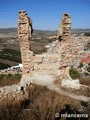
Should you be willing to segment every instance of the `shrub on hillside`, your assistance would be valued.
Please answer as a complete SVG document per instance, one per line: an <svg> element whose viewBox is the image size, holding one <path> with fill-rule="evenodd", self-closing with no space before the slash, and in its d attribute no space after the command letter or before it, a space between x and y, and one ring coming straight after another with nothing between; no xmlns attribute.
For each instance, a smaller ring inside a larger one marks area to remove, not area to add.
<svg viewBox="0 0 90 120"><path fill-rule="evenodd" d="M0 74L0 80L3 80L4 79L6 75L2 74Z"/></svg>
<svg viewBox="0 0 90 120"><path fill-rule="evenodd" d="M16 79L21 79L21 75L18 73L17 73L13 75L13 78Z"/></svg>
<svg viewBox="0 0 90 120"><path fill-rule="evenodd" d="M90 65L87 69L88 72L90 72Z"/></svg>
<svg viewBox="0 0 90 120"><path fill-rule="evenodd" d="M84 67L83 66L83 63L80 62L79 67L80 68Z"/></svg>
<svg viewBox="0 0 90 120"><path fill-rule="evenodd" d="M18 73L14 74L10 74L10 72L7 76L7 79L14 80L16 80L21 79L21 75Z"/></svg>
<svg viewBox="0 0 90 120"><path fill-rule="evenodd" d="M0 87L5 86L16 84L19 82L20 82L21 78L21 75L19 73L15 74L9 74L11 73L7 74L0 74Z"/></svg>
<svg viewBox="0 0 90 120"><path fill-rule="evenodd" d="M13 75L9 73L7 76L7 79L11 79L12 76Z"/></svg>
<svg viewBox="0 0 90 120"><path fill-rule="evenodd" d="M75 79L80 78L80 74L75 68L71 68L69 71L69 73L72 79Z"/></svg>

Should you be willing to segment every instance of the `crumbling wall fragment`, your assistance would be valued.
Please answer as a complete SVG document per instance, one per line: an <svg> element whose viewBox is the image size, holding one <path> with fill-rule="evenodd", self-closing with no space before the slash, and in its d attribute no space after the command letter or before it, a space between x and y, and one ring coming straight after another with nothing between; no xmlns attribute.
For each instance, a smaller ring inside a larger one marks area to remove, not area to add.
<svg viewBox="0 0 90 120"><path fill-rule="evenodd" d="M64 13L62 17L62 18L58 31L58 38L61 42L63 39L63 41L67 40L68 36L69 38L71 34L71 19L69 14L65 13Z"/></svg>
<svg viewBox="0 0 90 120"><path fill-rule="evenodd" d="M72 44L71 29L71 21L70 14L69 16L66 12L65 14L63 14L59 29L58 30L58 35L57 35L60 42L60 78L61 80L66 79L71 79L71 77L69 75L69 69L70 65L69 67L70 57L68 53L69 53L69 50Z"/></svg>
<svg viewBox="0 0 90 120"><path fill-rule="evenodd" d="M27 12L25 11L21 11L19 12L18 23L18 36L20 44L21 52L22 61L23 67L23 72L24 76L26 74L31 74L31 72L33 69L33 61L31 47L31 40L30 42L31 39L33 30L32 25L31 19L27 16Z"/></svg>

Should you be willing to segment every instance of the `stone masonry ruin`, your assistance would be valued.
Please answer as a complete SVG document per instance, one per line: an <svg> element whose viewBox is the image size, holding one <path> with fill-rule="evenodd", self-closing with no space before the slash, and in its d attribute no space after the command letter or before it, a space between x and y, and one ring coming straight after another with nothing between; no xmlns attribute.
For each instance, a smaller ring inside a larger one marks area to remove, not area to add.
<svg viewBox="0 0 90 120"><path fill-rule="evenodd" d="M66 12L65 14L63 14L62 18L58 32L58 38L60 42L60 78L61 80L66 79L71 79L70 75L69 77L69 73L70 63L69 65L70 61L70 58L68 54L69 50L69 49L72 45L71 30L71 21L70 14L69 16Z"/></svg>
<svg viewBox="0 0 90 120"><path fill-rule="evenodd" d="M56 77L60 77L61 81L63 79L71 79L69 75L69 59L68 54L64 54L66 50L68 50L71 45L72 41L71 36L71 20L69 15L65 13L66 14L63 14L60 26L58 32L58 37L56 37L60 40L55 41L52 46L48 51L47 53L43 53L39 55L34 55L34 54L31 50L30 45L31 47L31 42L30 42L32 35L32 25L31 21L29 17L27 17L27 12L25 11L21 11L19 12L18 29L18 36L20 44L21 50L22 61L23 67L23 73L24 77L26 75L32 76L33 73L38 71L40 74L40 72L44 72L48 74L52 74ZM57 48L57 52L55 54L54 50L56 50L53 48ZM22 77L23 81L25 78Z"/></svg>
<svg viewBox="0 0 90 120"><path fill-rule="evenodd" d="M19 12L18 21L18 37L20 45L23 68L23 71L22 78L20 83L9 86L1 87L0 90L0 100L1 102L5 102L5 100L9 102L13 102L17 100L21 100L26 99L28 98L28 94L27 89L30 87L32 87L32 83L38 84L40 85L47 86L48 88L53 90L60 94L61 90L61 85L67 85L68 87L79 88L79 91L82 86L84 88L85 86L79 84L79 80L72 80L69 74L69 70L72 64L73 66L75 62L79 62L75 60L79 57L72 55L72 50L74 50L74 46L76 48L74 43L76 38L75 37L71 35L71 20L70 15L66 14L68 13L63 14L61 22L58 30L57 39L59 39L52 43L51 47L49 48L48 49L46 53L38 54L35 55L32 51L31 48L31 40L33 31L31 19L27 16L27 12L25 11L21 11ZM81 100L85 101L89 101L90 99L89 97L81 96L82 95L81 93L80 98ZM58 79L60 81L61 81L62 84L58 85L58 86L54 84L54 81ZM78 47L79 47L85 46L81 44L75 45ZM82 35L82 40L85 41L85 39ZM70 82L74 84L69 85L68 82L71 83ZM75 93L72 97L72 98L75 98ZM67 93L63 92L64 95L67 95ZM68 92L68 96L69 96L71 97L71 96ZM76 94L77 98L78 98L77 92ZM87 90L86 88L82 90ZM77 42L76 43L79 41L77 40L76 39ZM68 80L69 81L66 81L64 80ZM65 84L64 82L62 81L65 81ZM71 82L74 81L76 82Z"/></svg>
<svg viewBox="0 0 90 120"><path fill-rule="evenodd" d="M59 29L58 30L58 39L61 41L65 41L66 42L67 41L67 37L70 38L71 36L71 18L69 14L65 13L66 14L63 14L62 18Z"/></svg>
<svg viewBox="0 0 90 120"><path fill-rule="evenodd" d="M32 54L30 50L31 49L30 45L30 43L31 45L30 40L32 36L32 31L33 31L32 27L32 23L29 17L27 17L27 12L25 11L21 11L19 12L18 25L18 37L20 42L21 54L22 58L23 70L23 74L31 74L32 69L33 71L32 58Z"/></svg>

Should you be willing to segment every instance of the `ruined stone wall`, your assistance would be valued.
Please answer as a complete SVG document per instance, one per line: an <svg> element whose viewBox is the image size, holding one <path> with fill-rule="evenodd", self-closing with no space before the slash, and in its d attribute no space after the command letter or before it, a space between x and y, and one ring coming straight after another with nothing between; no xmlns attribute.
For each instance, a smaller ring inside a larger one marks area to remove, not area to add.
<svg viewBox="0 0 90 120"><path fill-rule="evenodd" d="M18 100L22 100L28 98L27 90L31 83L34 83L31 81L34 81L37 85L37 78L39 83L39 78L40 79L43 80L40 77L42 77L45 78L44 80L46 79L45 76L46 75L48 75L50 81L50 77L52 81L52 76L49 76L49 74L52 74L56 76L59 76L60 80L65 80L69 79L70 81L71 77L69 75L69 69L71 64L72 66L73 62L73 55L71 54L74 46L76 48L74 43L73 41L75 40L73 36L71 36L71 20L69 15L65 13L66 14L63 14L62 18L58 32L58 36L59 42L58 40L52 43L52 45L47 51L47 53L45 53L38 55L34 55L32 51L31 52L30 42L32 35L32 24L30 19L27 15L26 11L21 11L19 12L18 27L18 36L20 44L22 61L23 67L23 75L25 75L25 80L23 77L23 80L19 83L16 85L7 86L0 88L0 103L1 101L5 102L5 100L13 102ZM34 78L32 74L33 74L38 71L41 72L40 73L35 76L34 74ZM82 47L82 45L78 43L77 42L78 46ZM48 83L44 83L43 85L47 85L49 82L45 81ZM42 71L45 72L47 73L45 74L43 74L41 73ZM38 76L40 76L38 79L37 76ZM41 74L43 75L41 76L39 75ZM53 79L56 80L56 79L57 78ZM27 80L26 78L27 76ZM36 82L35 80L36 78Z"/></svg>
<svg viewBox="0 0 90 120"><path fill-rule="evenodd" d="M59 40L63 42L67 42L67 40L71 35L71 19L69 14L65 13L66 14L63 14L60 24L58 31L58 35L57 35ZM69 41L68 40L68 42L69 42Z"/></svg>
<svg viewBox="0 0 90 120"><path fill-rule="evenodd" d="M43 72L41 71L45 72L43 71L47 72L47 75L49 73L55 75L55 76L59 76L60 72L59 65L59 55L57 54L49 54L45 53L47 54L44 53L40 55L35 55L33 59L34 69L33 73L34 72L37 71L41 72L39 71Z"/></svg>
<svg viewBox="0 0 90 120"><path fill-rule="evenodd" d="M32 43L30 42L32 35L32 31L33 31L32 27L32 23L30 19L27 15L27 12L25 11L21 11L19 12L18 23L18 38L20 43L21 53L23 68L23 74L27 74L31 75L31 71L33 70L32 57L32 53L30 45Z"/></svg>
<svg viewBox="0 0 90 120"><path fill-rule="evenodd" d="M32 53L31 55L32 51L30 51L30 41L32 34L32 26L31 21L27 16L27 15L26 11L22 11L20 12L19 13L18 34L20 43L21 51L22 60L23 66L23 75L27 74L30 75L32 74L32 71L47 71L47 73L56 74L56 75L60 75L60 78L63 79L69 78L70 80L69 71L69 67L70 57L68 56L69 48L70 48L72 44L71 31L71 20L69 15L65 13L66 14L63 14L62 18L58 32L58 37L59 41L53 44L52 45L52 46L48 52L44 54L40 55L34 55L33 57ZM55 46L56 45L58 46ZM56 51L58 52L55 52Z"/></svg>
<svg viewBox="0 0 90 120"><path fill-rule="evenodd" d="M71 21L70 14L69 16L66 12L65 14L63 14L62 18L58 32L58 38L60 42L60 78L61 80L66 79L71 79L70 75L69 77L69 73L70 63L71 57L69 56L70 48L71 47L73 42L72 43L73 39L71 36Z"/></svg>
<svg viewBox="0 0 90 120"><path fill-rule="evenodd" d="M59 69L59 64L58 60L59 62L58 51L56 56L56 54L54 54L54 52L55 50L52 51L52 53L47 53L39 55L34 55L32 51L31 50L31 45L30 41L32 36L32 25L31 21L29 17L27 17L27 12L25 11L21 11L19 12L18 25L18 36L20 44L21 52L22 61L23 67L23 75L32 75L32 72L39 71L47 71L47 73L52 73L57 75L59 72L57 74L57 72ZM59 48L56 50L59 51ZM53 44L56 45L56 44L57 43ZM57 46L56 47L57 49Z"/></svg>

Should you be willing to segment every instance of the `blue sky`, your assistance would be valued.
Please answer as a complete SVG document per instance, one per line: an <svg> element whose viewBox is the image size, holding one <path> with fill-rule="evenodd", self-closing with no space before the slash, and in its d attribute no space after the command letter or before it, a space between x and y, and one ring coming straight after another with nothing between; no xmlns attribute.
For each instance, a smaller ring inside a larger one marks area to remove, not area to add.
<svg viewBox="0 0 90 120"><path fill-rule="evenodd" d="M21 10L27 10L28 14L28 16L30 16L33 22L33 27L34 29L51 30L57 30L59 26L62 15L62 14L66 12L70 14L71 15L72 23L72 28L90 28L90 0L0 0L0 28L17 27L18 21L18 11Z"/></svg>

